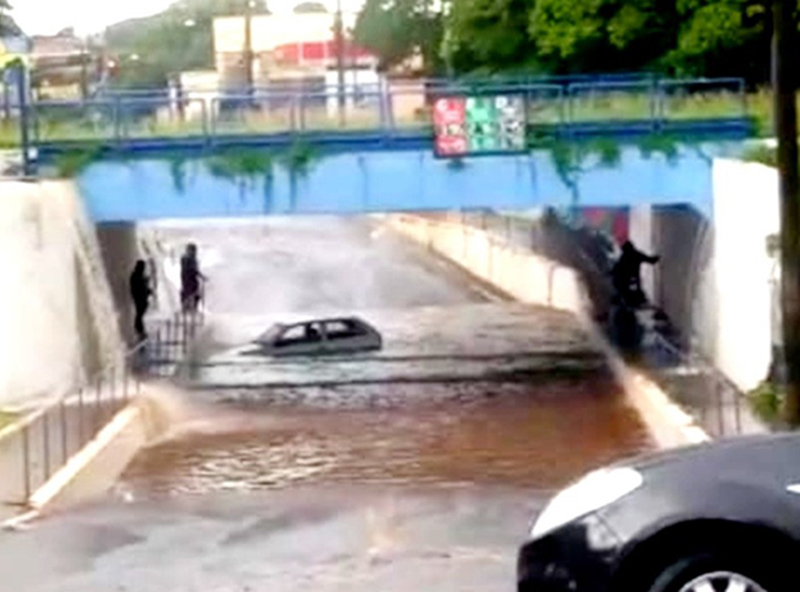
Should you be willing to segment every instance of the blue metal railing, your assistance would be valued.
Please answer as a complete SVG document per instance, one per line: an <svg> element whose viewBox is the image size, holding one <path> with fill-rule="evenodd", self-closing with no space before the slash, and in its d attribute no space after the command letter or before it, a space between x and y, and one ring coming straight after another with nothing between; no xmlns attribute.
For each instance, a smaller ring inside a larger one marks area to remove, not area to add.
<svg viewBox="0 0 800 592"><path fill-rule="evenodd" d="M717 120L720 126L747 126L748 118L744 80L735 78L686 80L666 80L647 75L620 75L609 79L547 78L548 82L534 83L519 79L465 81L430 80L408 85L373 84L344 89L345 109L339 108L339 88L325 85L311 90L254 87L251 92L193 92L177 98L147 90L120 91L87 101L36 101L29 106L33 144L39 146L78 141L96 141L104 144L124 146L143 141L188 139L211 144L232 138L293 136L298 134L357 135L380 138L431 136L430 106L435 96L451 94L516 94L524 96L528 125L557 131L612 132L626 129L657 130L694 120L710 126Z"/></svg>

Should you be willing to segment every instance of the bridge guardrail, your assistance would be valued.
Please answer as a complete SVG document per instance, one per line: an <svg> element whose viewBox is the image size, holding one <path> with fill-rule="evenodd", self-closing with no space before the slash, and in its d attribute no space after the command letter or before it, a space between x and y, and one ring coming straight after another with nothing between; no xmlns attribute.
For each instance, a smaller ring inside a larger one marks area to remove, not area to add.
<svg viewBox="0 0 800 592"><path fill-rule="evenodd" d="M114 416L140 394L142 376L147 373L165 376L174 370L203 322L202 314L181 314L158 325L152 336L127 352L121 363L109 365L78 388L30 413L0 431L0 505L23 509L33 493L44 484L76 454L92 441Z"/></svg>
<svg viewBox="0 0 800 592"><path fill-rule="evenodd" d="M746 119L748 115L744 81L739 79L661 80L654 78L558 83L491 82L480 84L450 81L446 84L421 84L416 87L366 85L362 87L332 88L311 91L255 88L250 92L226 93L220 92L177 98L119 94L112 98L84 101L36 101L31 104L34 143L86 140L124 144L125 140L175 137L198 138L212 144L217 137L239 137L338 131L371 132L387 135L413 129L423 134L431 132L430 108L434 97L443 94L522 94L526 100L528 124L554 127L627 122L655 130L666 124L701 119Z"/></svg>

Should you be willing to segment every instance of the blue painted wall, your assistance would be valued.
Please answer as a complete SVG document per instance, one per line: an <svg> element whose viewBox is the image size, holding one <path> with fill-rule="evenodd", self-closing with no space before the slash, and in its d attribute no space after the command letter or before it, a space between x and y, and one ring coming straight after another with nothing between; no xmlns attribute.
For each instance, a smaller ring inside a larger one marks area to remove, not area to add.
<svg viewBox="0 0 800 592"><path fill-rule="evenodd" d="M435 158L426 150L371 151L328 154L314 161L305 174L292 174L284 167L274 164L272 176L262 175L252 178L226 179L213 175L203 158L191 158L180 164L154 156L128 161L99 161L82 172L78 182L92 216L97 222L199 217L250 216L276 214L348 213L467 208L526 209L544 205L570 205L575 197L580 205L611 205L690 203L710 215L711 199L711 156L737 151L736 143L683 145L669 158L659 153L647 155L636 145L622 146L619 160L612 166L604 166L596 155L587 157L576 170L560 175L552 152L540 149L521 156L490 156L464 160L461 166Z"/></svg>

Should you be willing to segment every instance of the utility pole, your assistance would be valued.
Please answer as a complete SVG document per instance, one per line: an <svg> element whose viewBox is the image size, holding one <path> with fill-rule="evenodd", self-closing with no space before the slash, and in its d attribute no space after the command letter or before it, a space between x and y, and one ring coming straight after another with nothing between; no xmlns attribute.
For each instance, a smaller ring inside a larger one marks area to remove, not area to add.
<svg viewBox="0 0 800 592"><path fill-rule="evenodd" d="M772 72L774 103L774 120L778 143L777 155L779 179L781 229L781 294L783 346L783 355L786 372L786 403L784 411L787 423L792 426L800 426L800 183L798 179L797 111L795 102L796 80L793 64L797 31L793 18L794 0L773 0L774 31Z"/></svg>
<svg viewBox="0 0 800 592"><path fill-rule="evenodd" d="M344 125L345 97L345 75L344 36L341 0L337 0L334 28L336 57L338 109L340 126Z"/></svg>
<svg viewBox="0 0 800 592"><path fill-rule="evenodd" d="M245 76L246 94L249 100L252 96L254 83L253 78L253 58L252 35L252 14L253 0L245 0L244 27L244 60Z"/></svg>

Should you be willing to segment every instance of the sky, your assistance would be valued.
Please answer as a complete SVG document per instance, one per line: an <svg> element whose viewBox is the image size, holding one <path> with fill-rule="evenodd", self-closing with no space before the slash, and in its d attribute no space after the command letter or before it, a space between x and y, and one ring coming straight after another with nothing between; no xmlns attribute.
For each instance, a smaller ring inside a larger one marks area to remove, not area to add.
<svg viewBox="0 0 800 592"><path fill-rule="evenodd" d="M173 0L137 0L133 3L117 0L10 0L14 8L11 13L22 28L28 35L39 34L54 34L67 27L74 27L79 34L86 34L100 32L107 26L123 20L151 15L161 11L171 4ZM268 4L274 12L288 11L301 0L269 0ZM360 4L359 0L344 0L343 5L345 10L357 10ZM336 0L323 0L323 3L332 8Z"/></svg>

